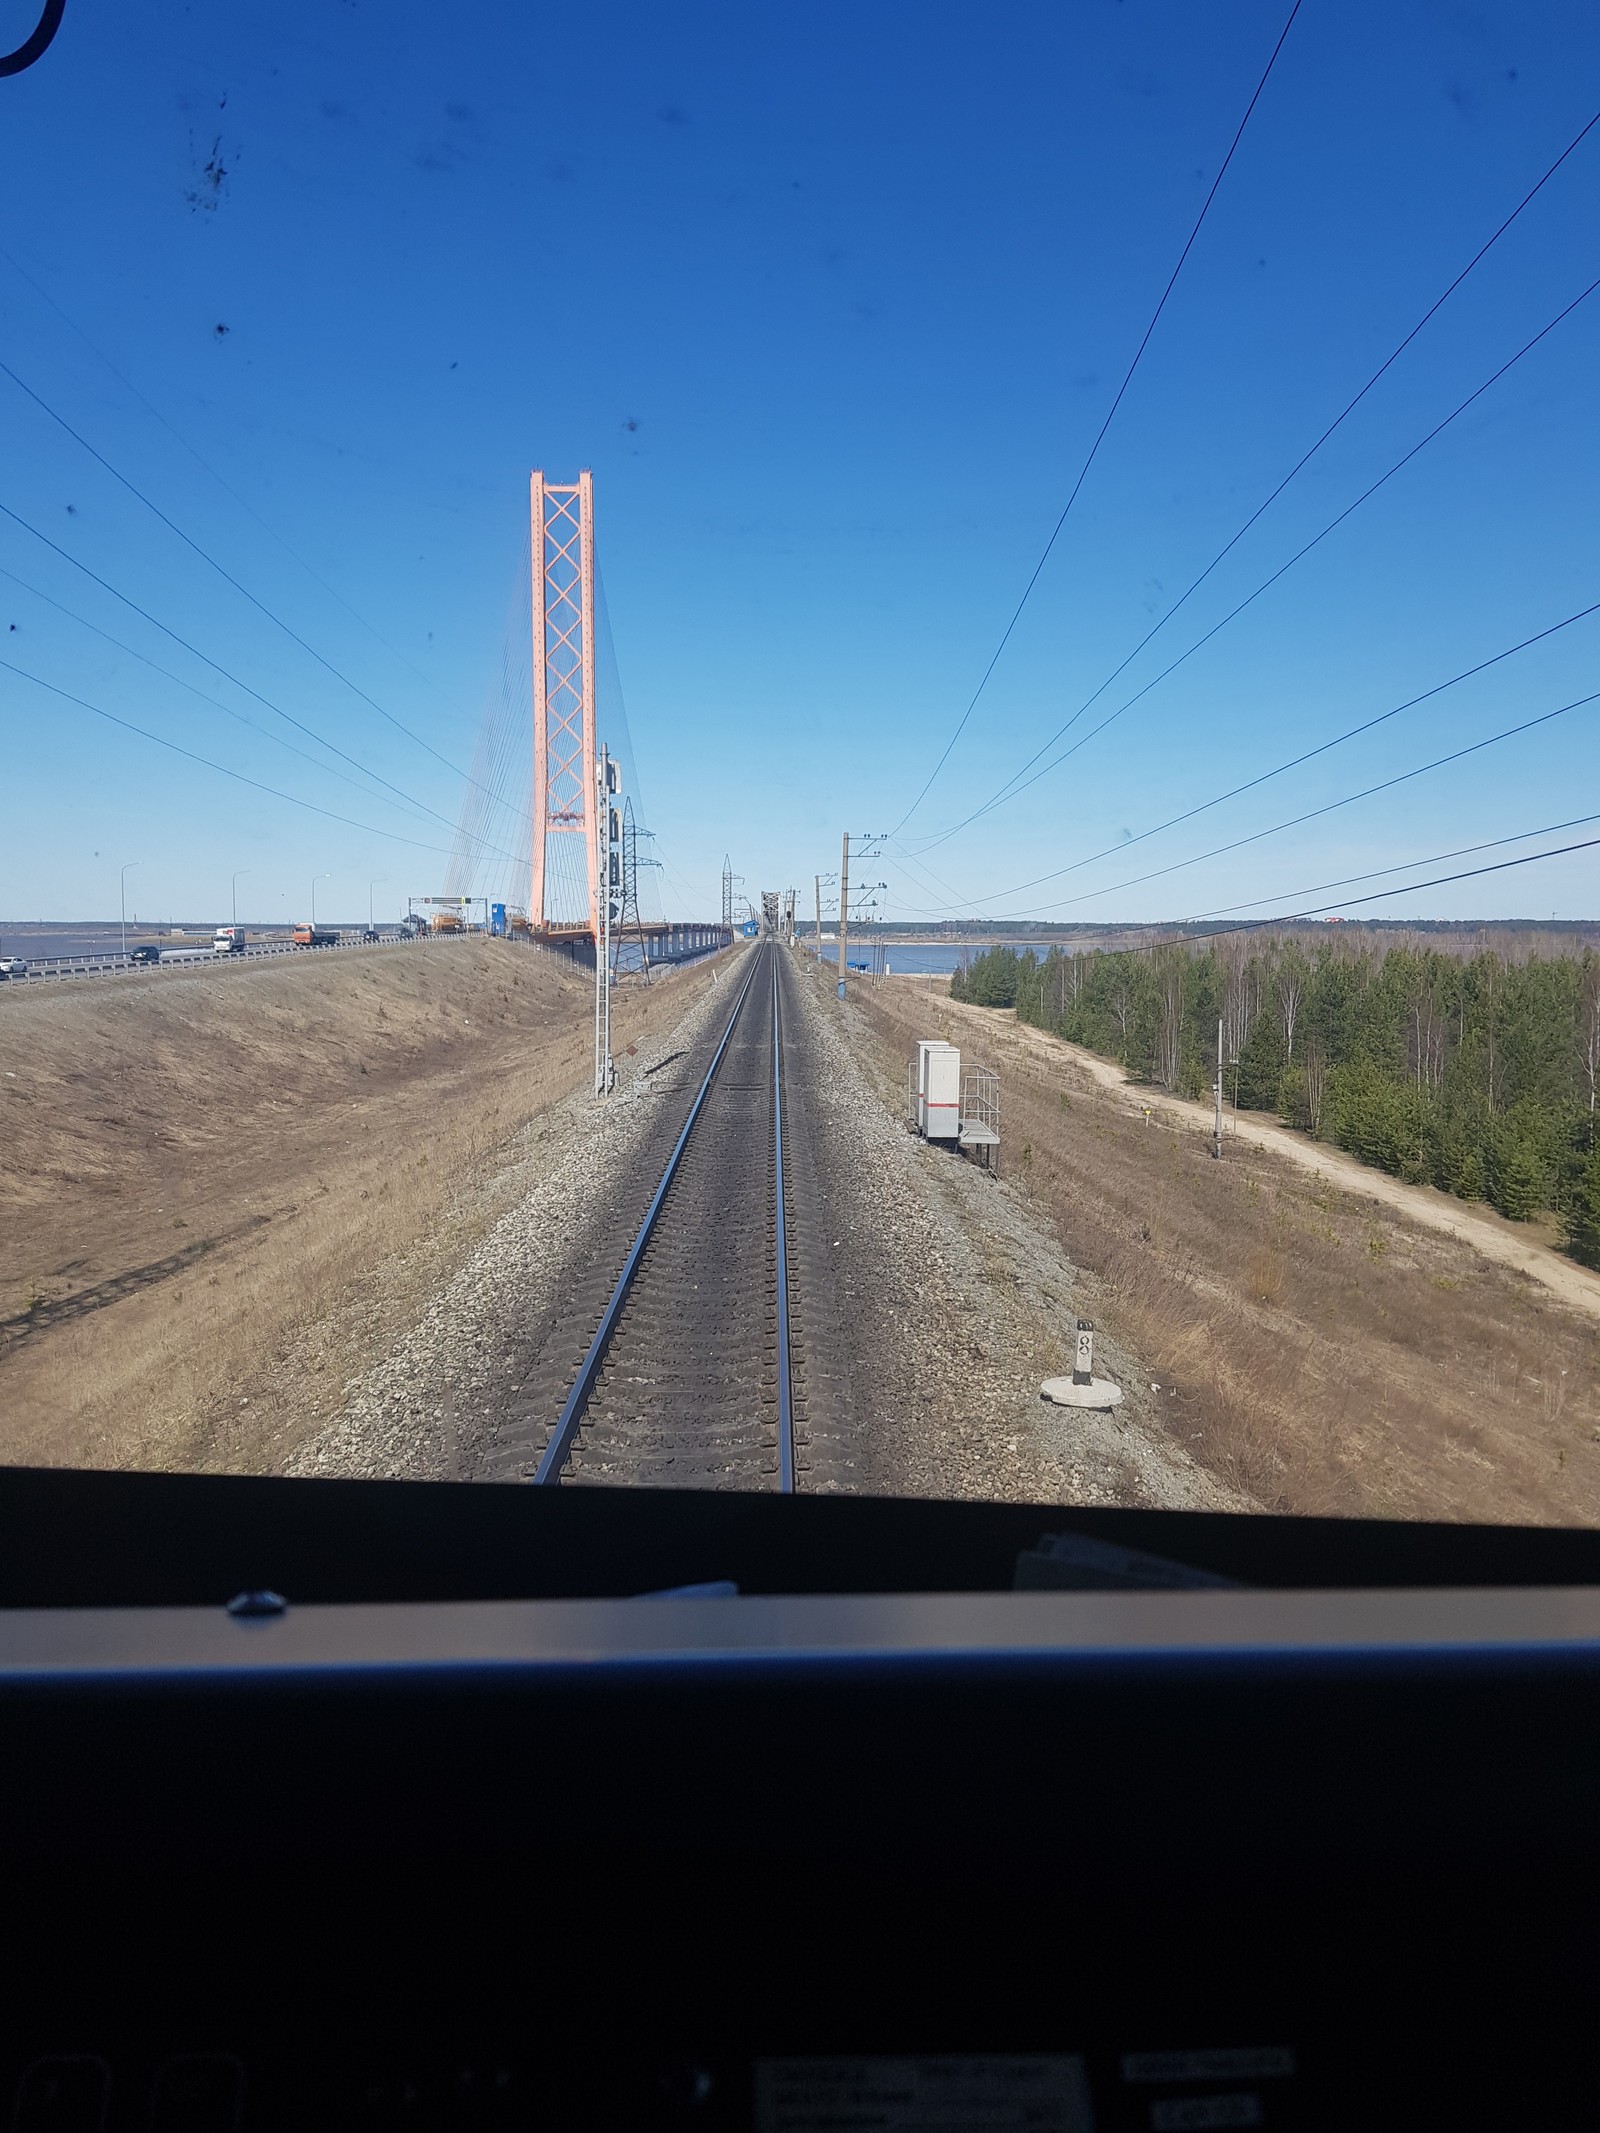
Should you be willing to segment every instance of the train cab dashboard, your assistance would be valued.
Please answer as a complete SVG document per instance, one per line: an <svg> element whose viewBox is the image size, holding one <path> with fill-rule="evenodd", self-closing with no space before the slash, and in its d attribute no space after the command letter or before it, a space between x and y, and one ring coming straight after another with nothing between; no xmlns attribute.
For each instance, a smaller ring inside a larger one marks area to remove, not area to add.
<svg viewBox="0 0 1600 2133"><path fill-rule="evenodd" d="M1600 1767L1600 1535L873 1499L6 1471L0 1481L0 2120L18 2129L623 2126L950 2133L955 2129L1574 2126L1594 2123Z"/></svg>

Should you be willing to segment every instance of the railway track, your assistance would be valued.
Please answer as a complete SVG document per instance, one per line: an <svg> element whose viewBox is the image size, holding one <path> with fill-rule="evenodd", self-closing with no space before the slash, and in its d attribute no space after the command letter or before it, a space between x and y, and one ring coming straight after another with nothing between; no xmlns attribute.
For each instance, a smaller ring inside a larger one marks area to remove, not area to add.
<svg viewBox="0 0 1600 2133"><path fill-rule="evenodd" d="M539 1376L547 1418L534 1443L504 1446L496 1468L517 1470L543 1486L570 1482L792 1490L798 1485L807 1430L805 1339L800 1314L791 1308L795 1205L793 1114L787 1088L784 995L793 980L780 949L755 951L708 1061L697 1062L689 1103L618 1269L596 1262L588 1289L551 1336ZM583 1341L581 1360L571 1367L577 1338Z"/></svg>

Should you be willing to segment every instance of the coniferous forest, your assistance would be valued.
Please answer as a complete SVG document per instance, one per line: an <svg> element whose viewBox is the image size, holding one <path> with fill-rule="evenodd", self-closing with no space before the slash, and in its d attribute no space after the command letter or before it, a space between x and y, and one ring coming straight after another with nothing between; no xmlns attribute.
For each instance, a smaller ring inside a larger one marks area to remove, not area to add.
<svg viewBox="0 0 1600 2133"><path fill-rule="evenodd" d="M1221 1020L1225 1095L1243 1108L1275 1111L1290 1125L1411 1182L1426 1182L1522 1221L1548 1209L1560 1218L1573 1256L1600 1267L1600 1172L1596 1101L1600 1072L1600 955L1453 954L1412 940L1240 936L1097 953L996 948L973 958L952 980L952 997L987 1007L1014 1007L1020 1018L1122 1063L1131 1077L1195 1098L1213 1086Z"/></svg>

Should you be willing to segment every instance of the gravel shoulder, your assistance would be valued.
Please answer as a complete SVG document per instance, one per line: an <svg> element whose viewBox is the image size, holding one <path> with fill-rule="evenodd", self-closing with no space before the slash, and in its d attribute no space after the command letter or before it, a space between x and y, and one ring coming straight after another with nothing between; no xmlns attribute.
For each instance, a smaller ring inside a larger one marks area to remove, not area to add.
<svg viewBox="0 0 1600 2133"><path fill-rule="evenodd" d="M1160 1425L1160 1397L1136 1358L1104 1335L1097 1340L1096 1371L1122 1384L1125 1402L1113 1413L1080 1413L1045 1405L1038 1389L1045 1378L1070 1370L1075 1321L1088 1302L1082 1278L1020 1192L955 1153L920 1141L905 1128L903 1086L880 1059L878 1041L851 1003L841 1004L811 957L795 957L798 1028L791 1031L828 1218L840 1339L848 1351L855 1444L853 1473L826 1485L908 1495L1217 1509L1256 1508L1193 1461Z"/></svg>
<svg viewBox="0 0 1600 2133"><path fill-rule="evenodd" d="M599 1105L586 1087L573 1092L518 1133L495 1185L505 1211L432 1286L417 1318L381 1362L347 1383L339 1413L294 1453L281 1470L294 1475L450 1479L476 1478L483 1470L485 1454L537 1357L541 1334L557 1319L574 1279L620 1236L615 1210L650 1164L702 1040L722 1024L734 994L739 963L724 964L687 1014L619 1059L618 1085L609 1103Z"/></svg>

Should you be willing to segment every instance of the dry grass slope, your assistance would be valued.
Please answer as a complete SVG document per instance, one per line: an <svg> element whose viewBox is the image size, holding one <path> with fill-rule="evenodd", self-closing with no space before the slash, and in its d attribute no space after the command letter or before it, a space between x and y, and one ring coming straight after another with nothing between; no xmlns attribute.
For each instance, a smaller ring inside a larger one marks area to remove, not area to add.
<svg viewBox="0 0 1600 2133"><path fill-rule="evenodd" d="M0 1460L16 1462L273 1468L335 1407L343 1382L389 1345L427 1286L498 1210L495 1181L508 1139L589 1077L592 983L556 959L500 942L473 940L399 950L137 974L72 991L39 988L0 999ZM703 969L676 975L618 1001L618 1041L677 1014L708 980Z"/></svg>
<svg viewBox="0 0 1600 2133"><path fill-rule="evenodd" d="M945 1035L1002 1068L1006 1162L1048 1212L1067 1251L1097 1282L1104 1319L1168 1389L1172 1432L1217 1473L1268 1508L1302 1512L1579 1524L1600 1523L1600 1404L1594 1324L1529 1281L1392 1209L1264 1151L1236 1147L1217 1165L1201 1132L1141 1117L1137 1091L1104 1091L1058 1047L1023 1041L1011 1015L963 1013L912 984L892 981L857 990L891 1068L919 1035Z"/></svg>

